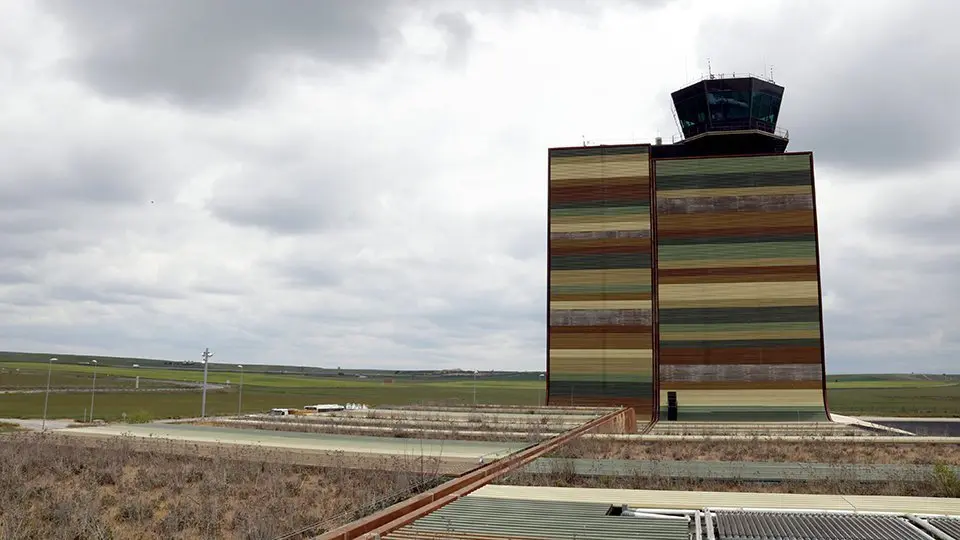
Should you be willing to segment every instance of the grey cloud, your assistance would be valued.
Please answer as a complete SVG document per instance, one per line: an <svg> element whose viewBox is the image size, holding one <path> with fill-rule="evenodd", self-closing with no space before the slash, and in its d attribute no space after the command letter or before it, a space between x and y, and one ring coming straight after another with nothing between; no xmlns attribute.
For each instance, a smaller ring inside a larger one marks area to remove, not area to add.
<svg viewBox="0 0 960 540"><path fill-rule="evenodd" d="M266 90L260 75L289 57L306 57L316 62L322 74L339 68L368 66L389 57L403 43L398 27L411 13L435 13L433 23L447 34L447 63L453 66L463 63L474 30L461 11L469 9L503 13L534 10L559 10L582 14L598 13L597 5L585 0L335 0L284 2L263 2L256 0L91 0L79 3L68 0L45 0L45 5L63 20L73 37L77 56L66 64L79 78L106 95L123 98L168 100L178 104L210 110L224 109ZM628 1L633 5L660 6L669 0Z"/></svg>
<svg viewBox="0 0 960 540"><path fill-rule="evenodd" d="M356 225L369 217L370 207L362 195L362 187L373 188L364 180L362 170L350 171L348 166L339 166L334 163L311 163L307 157L301 156L304 161L286 166L252 166L237 174L218 180L207 207L217 218L236 225L256 227L271 232L283 234L305 234L319 230L346 229Z"/></svg>
<svg viewBox="0 0 960 540"><path fill-rule="evenodd" d="M712 58L715 71L762 71L762 64L774 65L777 82L786 87L780 125L790 130L792 150L814 150L819 161L845 168L888 172L893 169L923 169L928 163L955 156L960 140L960 109L948 105L960 91L960 73L950 67L960 46L960 35L955 30L953 21L960 19L960 3L931 0L902 3L878 24L870 14L886 13L882 4L860 3L838 16L833 3L784 2L772 20L718 19L703 27L698 37L698 58Z"/></svg>
<svg viewBox="0 0 960 540"><path fill-rule="evenodd" d="M447 54L446 56L448 65L462 65L466 60L468 52L468 47L473 37L473 27L463 14L458 12L445 12L436 16L435 23L447 33Z"/></svg>
<svg viewBox="0 0 960 540"><path fill-rule="evenodd" d="M266 62L288 55L305 55L330 65L363 64L374 61L384 55L397 35L395 20L405 3L394 0L291 2L270 3L253 0L175 0L160 2L146 0L95 0L81 3L59 0L51 0L46 3L73 31L79 54L73 67L84 80L108 95L133 98L156 97L185 104L216 108L231 104L256 90L255 71Z"/></svg>

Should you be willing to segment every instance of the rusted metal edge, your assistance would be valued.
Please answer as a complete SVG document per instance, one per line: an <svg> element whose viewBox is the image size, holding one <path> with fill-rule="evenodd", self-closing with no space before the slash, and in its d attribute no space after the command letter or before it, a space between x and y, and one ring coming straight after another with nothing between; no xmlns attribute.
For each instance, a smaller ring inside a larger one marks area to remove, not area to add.
<svg viewBox="0 0 960 540"><path fill-rule="evenodd" d="M318 536L317 540L351 540L359 538L379 538L424 516L464 496L580 436L610 424L618 425L625 430L635 430L636 414L632 408L623 408L588 422L556 437L527 448L469 472L432 489L389 507L381 511Z"/></svg>

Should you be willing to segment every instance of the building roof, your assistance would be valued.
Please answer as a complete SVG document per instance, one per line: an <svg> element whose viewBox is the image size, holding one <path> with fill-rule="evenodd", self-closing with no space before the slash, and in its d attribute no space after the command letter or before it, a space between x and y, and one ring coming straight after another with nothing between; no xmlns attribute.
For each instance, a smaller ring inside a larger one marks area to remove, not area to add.
<svg viewBox="0 0 960 540"><path fill-rule="evenodd" d="M613 540L642 538L648 540L686 540L690 538L691 522L688 518L666 517L662 518L607 515L612 505L600 502L572 502L493 498L471 495L458 500L386 536L389 540L432 538L482 540L504 539L533 540L575 539L580 540Z"/></svg>

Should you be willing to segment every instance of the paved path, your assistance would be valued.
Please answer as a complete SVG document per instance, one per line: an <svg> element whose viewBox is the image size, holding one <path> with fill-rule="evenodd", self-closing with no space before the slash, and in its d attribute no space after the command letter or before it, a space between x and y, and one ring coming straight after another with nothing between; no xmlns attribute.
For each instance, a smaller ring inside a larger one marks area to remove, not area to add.
<svg viewBox="0 0 960 540"><path fill-rule="evenodd" d="M881 482L894 480L909 481L920 481L932 473L932 466L875 464L870 465L814 463L736 462L701 461L668 461L597 459L573 459L541 458L525 466L525 472L537 474L572 471L579 475L590 476L632 476L636 475L675 478L698 478L731 481L747 480L752 481L775 482L790 480L846 480L866 482ZM960 475L960 467L954 467L955 471Z"/></svg>
<svg viewBox="0 0 960 540"><path fill-rule="evenodd" d="M116 424L90 427L58 429L55 433L73 436L128 436L191 442L257 446L261 447L364 454L421 456L479 459L483 457L487 460L504 456L526 446L526 443L414 439L270 431L264 430L151 423L134 425Z"/></svg>
<svg viewBox="0 0 960 540"><path fill-rule="evenodd" d="M43 423L42 419L28 419L6 418L0 418L0 422L4 422L16 424L25 429L34 430L39 431ZM72 420L66 420L60 419L56 420L52 419L46 419L46 430L57 430L66 428L70 425L76 423Z"/></svg>
<svg viewBox="0 0 960 540"><path fill-rule="evenodd" d="M960 437L960 418L924 418L920 417L916 418L882 417L862 417L863 419L873 423L889 427L908 431L920 436L933 436Z"/></svg>

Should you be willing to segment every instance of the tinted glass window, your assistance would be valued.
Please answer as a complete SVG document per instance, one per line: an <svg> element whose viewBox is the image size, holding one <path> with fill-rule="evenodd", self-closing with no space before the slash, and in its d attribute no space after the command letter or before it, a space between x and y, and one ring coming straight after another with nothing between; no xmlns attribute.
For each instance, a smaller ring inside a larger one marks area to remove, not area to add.
<svg viewBox="0 0 960 540"><path fill-rule="evenodd" d="M745 122L749 119L751 106L749 92L726 90L709 92L707 95L711 120L715 123L725 123L733 121L740 121Z"/></svg>

